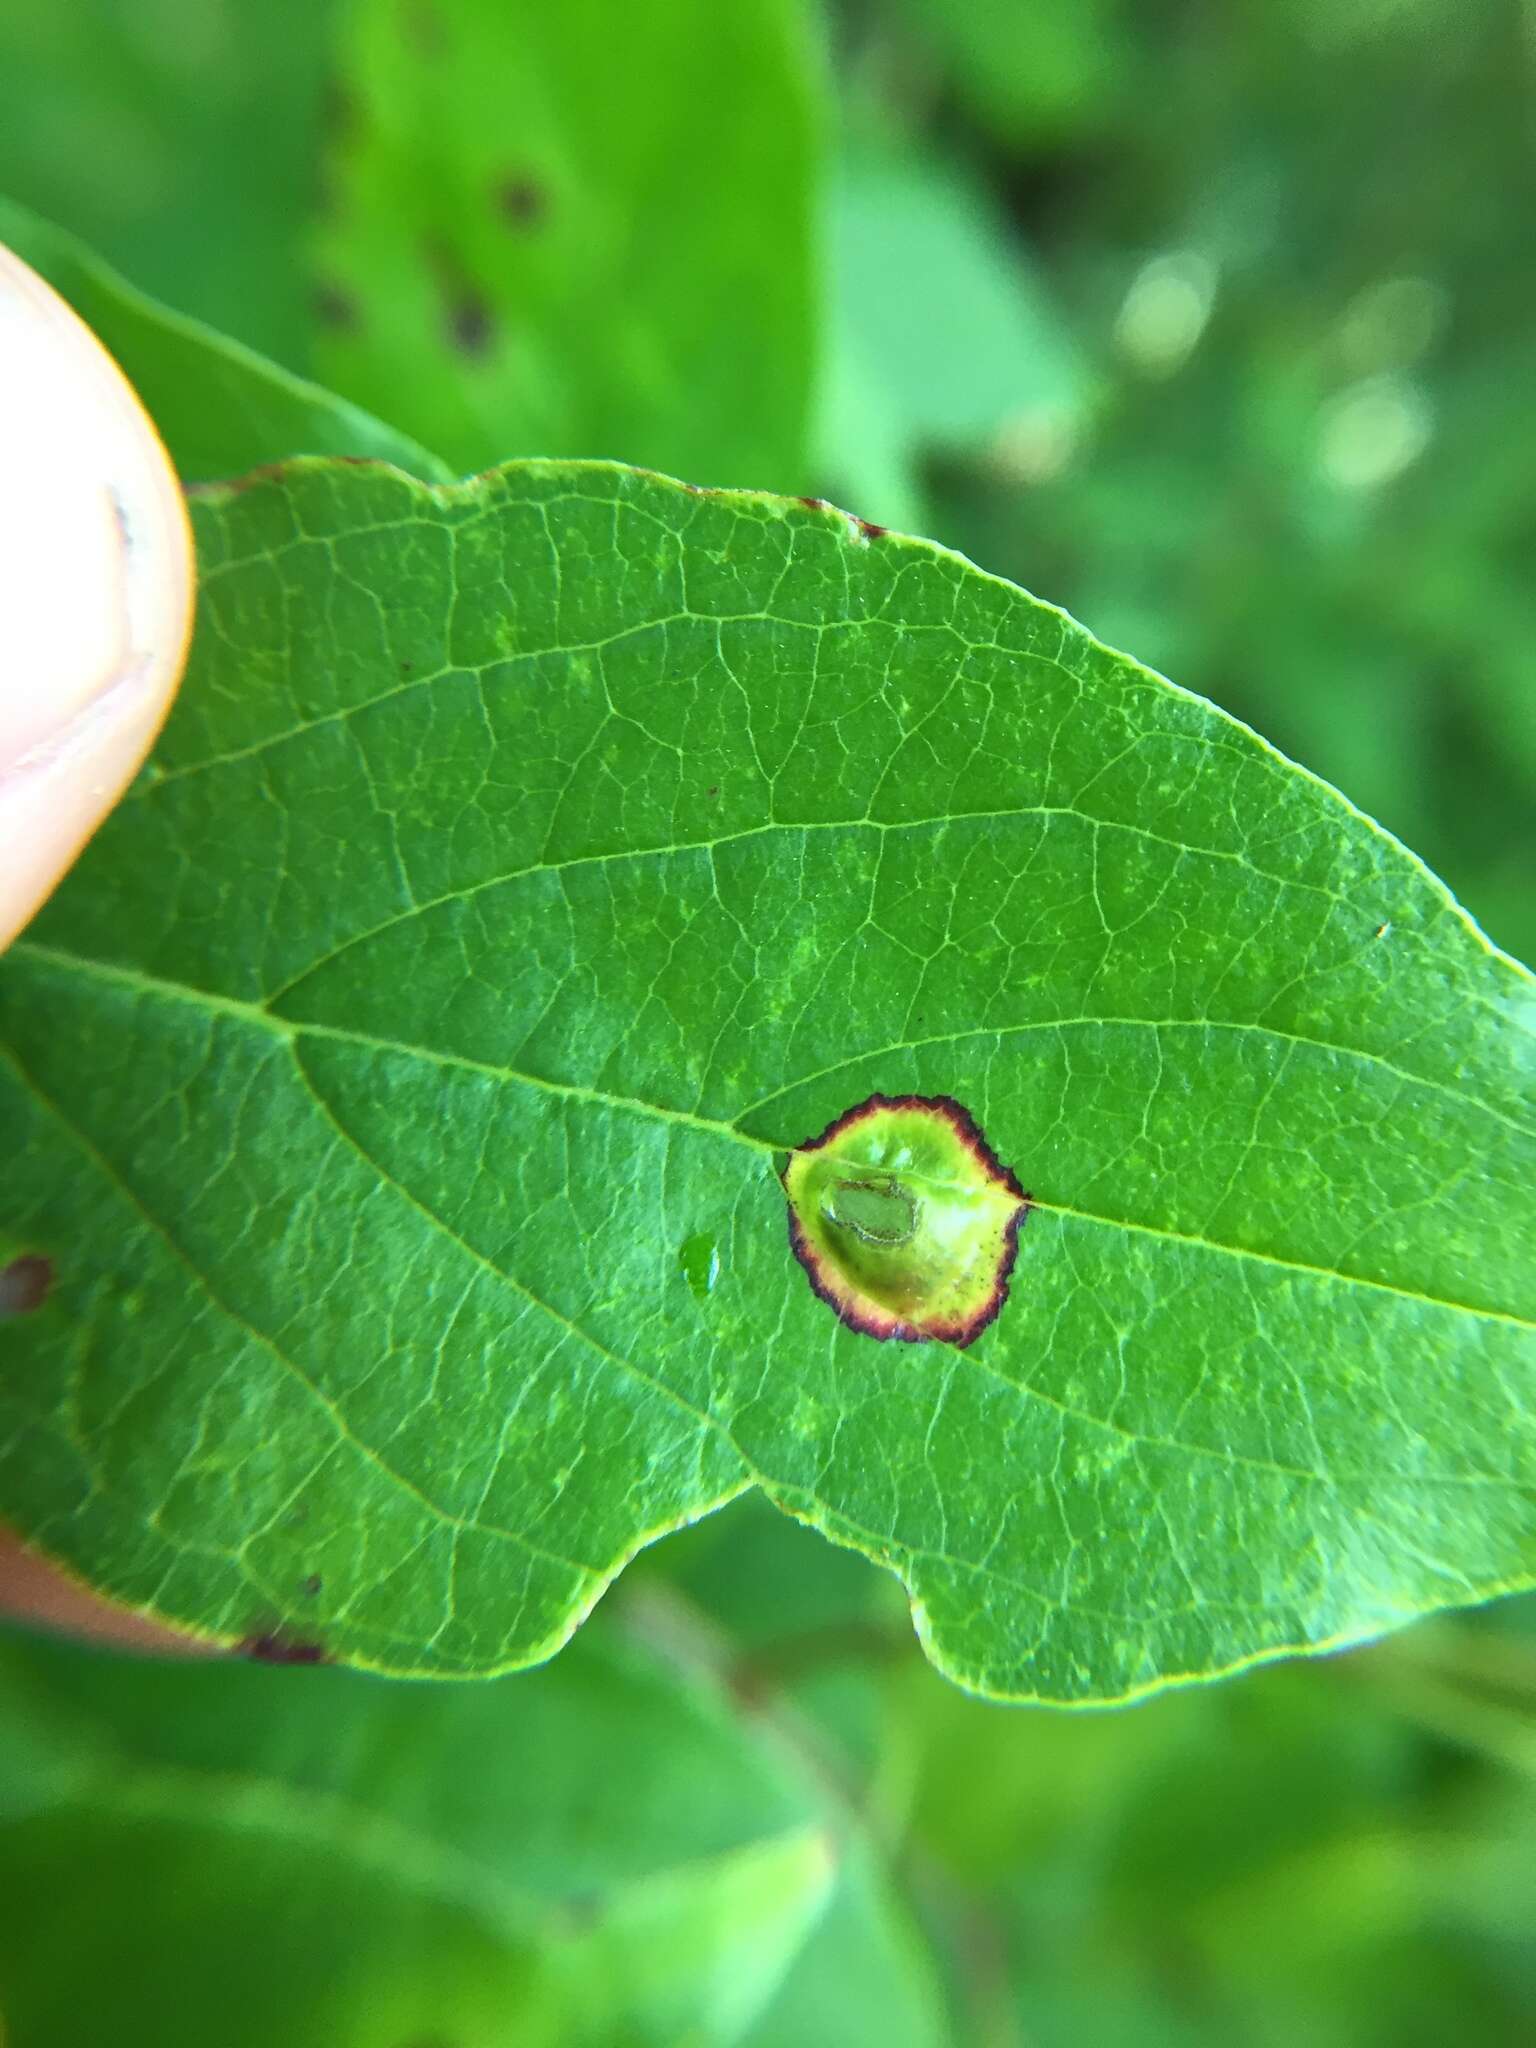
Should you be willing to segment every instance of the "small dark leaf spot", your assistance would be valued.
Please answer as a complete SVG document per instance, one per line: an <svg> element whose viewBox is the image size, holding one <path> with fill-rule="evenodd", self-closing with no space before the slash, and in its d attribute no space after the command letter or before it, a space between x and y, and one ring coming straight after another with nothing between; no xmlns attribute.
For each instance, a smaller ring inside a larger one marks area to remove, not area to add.
<svg viewBox="0 0 1536 2048"><path fill-rule="evenodd" d="M467 357L483 357L493 345L495 329L491 307L479 286L470 277L461 259L446 242L435 236L428 239L423 251L425 261L436 277L441 295L445 334L450 346Z"/></svg>
<svg viewBox="0 0 1536 2048"><path fill-rule="evenodd" d="M408 675L412 673L414 668L414 663L409 660L401 660L399 667L402 675Z"/></svg>
<svg viewBox="0 0 1536 2048"><path fill-rule="evenodd" d="M508 224L519 229L530 229L540 224L547 212L547 195L543 186L534 178L525 175L508 177L497 187L496 198L499 211Z"/></svg>
<svg viewBox="0 0 1536 2048"><path fill-rule="evenodd" d="M0 1268L0 1319L31 1313L41 1308L51 1292L54 1279L54 1262L43 1254L22 1254Z"/></svg>
<svg viewBox="0 0 1536 2048"><path fill-rule="evenodd" d="M866 541L873 541L883 537L887 534L888 528L861 518L856 518L856 524L862 537Z"/></svg>
<svg viewBox="0 0 1536 2048"><path fill-rule="evenodd" d="M466 284L451 296L447 310L447 325L450 342L460 353L472 358L482 358L491 348L494 336L494 325L488 303L472 285Z"/></svg>
<svg viewBox="0 0 1536 2048"><path fill-rule="evenodd" d="M237 1645L237 1654L260 1662L286 1665L317 1665L328 1662L328 1654L320 1643L286 1637L275 1632L249 1635Z"/></svg>
<svg viewBox="0 0 1536 2048"><path fill-rule="evenodd" d="M801 496L798 502L808 510L817 511L825 511L831 509L827 500L814 496Z"/></svg>
<svg viewBox="0 0 1536 2048"><path fill-rule="evenodd" d="M1379 940L1384 938L1390 934L1392 928L1390 920L1380 924L1376 929L1374 934L1375 938Z"/></svg>
<svg viewBox="0 0 1536 2048"><path fill-rule="evenodd" d="M318 1572L308 1576L303 1582L302 1591L308 1597L317 1597L323 1589L323 1578Z"/></svg>
<svg viewBox="0 0 1536 2048"><path fill-rule="evenodd" d="M321 281L313 292L313 306L316 319L322 326L337 332L355 332L360 324L359 310L356 300L342 288L334 283Z"/></svg>
<svg viewBox="0 0 1536 2048"><path fill-rule="evenodd" d="M356 118L356 106L352 96L335 78L325 81L321 109L321 126L328 136L338 139L350 134L354 129Z"/></svg>
<svg viewBox="0 0 1536 2048"><path fill-rule="evenodd" d="M718 798L720 792L718 784L708 787L706 794L708 798L713 799Z"/></svg>

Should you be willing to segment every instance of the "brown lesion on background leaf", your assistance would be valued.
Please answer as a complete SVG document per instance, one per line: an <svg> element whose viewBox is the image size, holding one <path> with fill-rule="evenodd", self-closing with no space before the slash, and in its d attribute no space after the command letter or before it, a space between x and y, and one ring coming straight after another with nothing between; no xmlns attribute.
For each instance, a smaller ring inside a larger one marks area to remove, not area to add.
<svg viewBox="0 0 1536 2048"><path fill-rule="evenodd" d="M312 295L312 306L316 320L321 326L338 333L352 333L357 331L361 323L358 304L355 298L342 287L333 282L321 280L314 288Z"/></svg>
<svg viewBox="0 0 1536 2048"><path fill-rule="evenodd" d="M47 1301L54 1285L55 1269L53 1259L42 1253L22 1253L0 1267L0 1320L36 1312Z"/></svg>
<svg viewBox="0 0 1536 2048"><path fill-rule="evenodd" d="M498 212L509 227L521 231L530 231L543 223L548 210L548 194L544 184L527 173L506 175L496 186L495 197Z"/></svg>
<svg viewBox="0 0 1536 2048"><path fill-rule="evenodd" d="M461 354L477 360L488 353L494 342L494 324L488 302L475 286L467 283L451 297L447 307L447 330L451 345Z"/></svg>
<svg viewBox="0 0 1536 2048"><path fill-rule="evenodd" d="M445 336L451 348L470 359L479 360L490 352L496 340L495 321L490 302L459 256L445 240L434 236L423 247L424 262L435 278L440 295Z"/></svg>

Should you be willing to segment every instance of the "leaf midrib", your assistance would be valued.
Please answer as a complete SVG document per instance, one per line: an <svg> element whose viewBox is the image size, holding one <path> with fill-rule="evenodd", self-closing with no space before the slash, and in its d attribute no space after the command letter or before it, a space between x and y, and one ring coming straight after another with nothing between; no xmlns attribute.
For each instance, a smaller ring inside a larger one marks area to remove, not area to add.
<svg viewBox="0 0 1536 2048"><path fill-rule="evenodd" d="M304 1036L412 1058L698 1131L776 1162L800 1146L755 1138L735 1124L632 1097L548 1078L413 1042L392 1039L345 1026L284 1018L257 1003L211 992L113 963L94 961L24 939L10 949L14 955L160 999L179 1001L262 1029L290 1044ZM1526 1331L1536 1331L1536 1321L1508 1311L1425 1293L1379 1277L1352 1273L1139 1220L1107 1215L1032 1193L1031 1206L1036 1210L1105 1229L1116 1229L1190 1249L1253 1262L1317 1280L1373 1290L1424 1308L1461 1314ZM1158 1029L1155 1019L1042 1020L1040 1028L1062 1028L1065 1023L1125 1024ZM1304 1038L1298 1042L1347 1057L1372 1060L1375 1055ZM1189 1026L1170 1019L1167 1028L1239 1028L1208 1019ZM1030 1027L976 1027L977 1035L994 1035ZM1240 1028L1267 1031L1268 1027L1250 1023ZM1497 1117L1498 1113L1477 1104L1482 1113Z"/></svg>
<svg viewBox="0 0 1536 2048"><path fill-rule="evenodd" d="M943 1547L892 1545L888 1535L861 1528L839 1509L835 1511L815 1494L785 1483L756 1467L720 1418L694 1407L665 1385L595 1338L579 1324L556 1312L457 1233L413 1194L393 1180L352 1135L338 1126L338 1133L385 1182L396 1187L427 1224L459 1242L465 1253L489 1272L524 1293L533 1305L554 1316L561 1326L616 1367L678 1403L705 1426L718 1433L735 1452L742 1467L742 1479L701 1510L706 1513L726 1504L747 1486L755 1485L776 1501L796 1493L858 1537L869 1554L902 1558L904 1580L917 1557L1004 1583L1048 1610L1057 1604L1050 1593L1024 1579L973 1558L952 1555ZM973 1353L955 1353L951 1362L979 1368L1016 1396L1036 1400L1062 1415L1126 1440L1136 1452L1161 1450L1184 1456L1274 1472L1285 1477L1335 1490L1346 1486L1378 1483L1380 1476L1311 1470L1208 1445L1147 1436L1075 1407L1033 1385L1013 1379ZM157 980L134 971L81 961L28 942L25 950L56 965L99 975L152 996L183 1000L206 1010L229 1014L240 1022L262 1024L290 1046L296 1068L314 1095L295 1042L306 1028L290 1025L236 999L213 996L181 984ZM208 1285L207 1279L180 1247L168 1229L145 1208L141 1200L83 1134L76 1134L144 1216L147 1223L189 1269L217 1307L259 1340L286 1368L296 1373L313 1394L331 1404L310 1381L308 1376L273 1340L223 1303ZM562 1645L637 1550L673 1525L668 1524L646 1533L607 1569L590 1577L568 1623L560 1627L555 1642L542 1644L532 1658L522 1658L504 1668L522 1668ZM380 1455L354 1438L369 1454L383 1477L402 1485L434 1517L494 1535L503 1536L521 1548L570 1567L575 1561L559 1559L518 1532L448 1514L399 1474ZM464 1064L501 1078L520 1079L534 1087L546 1086L533 1077L519 1076L433 1053L431 1049L376 1040L343 1030L321 1027L318 1035L451 1064ZM1480 1473L1450 1474L1414 1474L1415 1484L1504 1488L1507 1483L1496 1474ZM777 1149L733 1131L730 1126L696 1118L687 1120L716 1136L731 1137L760 1154ZM675 1114L635 1100L603 1097L591 1091L568 1091L587 1094L614 1107L665 1118ZM1090 1609L1080 1610L1119 1624L1125 1617ZM1038 1204L1069 1216L1082 1214L1058 1205ZM315 1097L334 1124L334 1111L317 1095ZM1085 1217L1088 1221L1114 1226L1113 1219ZM692 1520L700 1510L696 1503L687 1517ZM1231 1251L1230 1247L1210 1246L1217 1251ZM574 1567L591 1574L591 1567Z"/></svg>

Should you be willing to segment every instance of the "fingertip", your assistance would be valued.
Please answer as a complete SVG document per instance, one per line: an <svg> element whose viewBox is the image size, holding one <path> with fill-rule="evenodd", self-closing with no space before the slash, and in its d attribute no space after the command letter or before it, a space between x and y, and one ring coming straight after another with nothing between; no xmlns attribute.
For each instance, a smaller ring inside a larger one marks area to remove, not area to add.
<svg viewBox="0 0 1536 2048"><path fill-rule="evenodd" d="M89 330L53 291L12 253L0 247L0 516L0 677L0 946L10 941L50 892L137 771L166 716L184 665L192 618L194 581L192 547L184 497L168 456L124 375Z"/></svg>

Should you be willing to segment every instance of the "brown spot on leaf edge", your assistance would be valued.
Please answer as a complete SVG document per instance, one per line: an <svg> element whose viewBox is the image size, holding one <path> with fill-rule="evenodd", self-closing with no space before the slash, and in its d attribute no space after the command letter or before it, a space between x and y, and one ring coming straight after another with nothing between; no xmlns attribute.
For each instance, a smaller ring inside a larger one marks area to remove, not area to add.
<svg viewBox="0 0 1536 2048"><path fill-rule="evenodd" d="M831 512L846 520L862 541L869 542L883 537L890 531L887 527L865 519L858 515L841 511L827 500L818 496L800 495L796 501L808 510L815 512Z"/></svg>
<svg viewBox="0 0 1536 2048"><path fill-rule="evenodd" d="M525 174L508 176L498 184L495 196L498 210L508 225L519 230L533 229L542 222L548 210L548 195L545 187L534 177Z"/></svg>
<svg viewBox="0 0 1536 2048"><path fill-rule="evenodd" d="M249 1635L236 1646L236 1653L255 1661L283 1665L319 1665L329 1661L328 1654L320 1643L286 1637L276 1632Z"/></svg>

